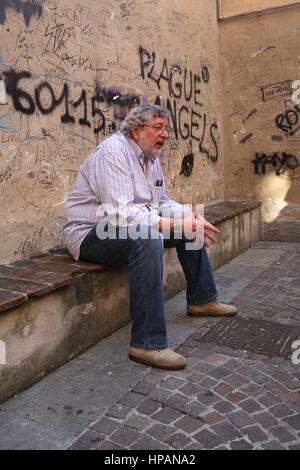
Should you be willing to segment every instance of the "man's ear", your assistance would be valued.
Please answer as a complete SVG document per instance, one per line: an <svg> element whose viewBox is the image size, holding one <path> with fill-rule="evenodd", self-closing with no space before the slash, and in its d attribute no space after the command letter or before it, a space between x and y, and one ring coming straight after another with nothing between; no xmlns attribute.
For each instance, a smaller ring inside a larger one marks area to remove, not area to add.
<svg viewBox="0 0 300 470"><path fill-rule="evenodd" d="M135 124L132 124L131 129L131 133L134 140L136 142L139 138L142 128L139 126Z"/></svg>

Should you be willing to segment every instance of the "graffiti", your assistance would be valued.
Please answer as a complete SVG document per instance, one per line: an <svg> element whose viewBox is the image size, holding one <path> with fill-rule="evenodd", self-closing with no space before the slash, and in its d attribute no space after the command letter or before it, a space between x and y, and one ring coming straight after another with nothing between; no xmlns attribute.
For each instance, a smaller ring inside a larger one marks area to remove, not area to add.
<svg viewBox="0 0 300 470"><path fill-rule="evenodd" d="M266 174L266 165L272 165L276 170L276 175L280 176L288 170L294 170L300 166L300 164L296 156L283 152L281 158L277 152L272 155L267 155L264 153L256 153L256 159L252 161L254 165L255 173L258 174Z"/></svg>
<svg viewBox="0 0 300 470"><path fill-rule="evenodd" d="M292 81L290 80L286 80L288 81L279 82L269 85L262 87L261 92L262 90L262 98L264 102L269 101L276 98L284 96L290 96L292 92L292 87L291 89Z"/></svg>
<svg viewBox="0 0 300 470"><path fill-rule="evenodd" d="M32 16L36 16L41 17L43 12L43 5L46 0L1 0L0 5L0 24L4 24L6 20L6 10L10 8L15 9L19 14L22 10L26 26L28 26L30 22Z"/></svg>
<svg viewBox="0 0 300 470"><path fill-rule="evenodd" d="M295 127L298 123L299 119L300 109L298 105L294 105L294 109L291 109L287 110L285 114L280 114L276 116L275 120L277 127L287 134L291 136L295 134L299 129L300 125L296 128Z"/></svg>
<svg viewBox="0 0 300 470"><path fill-rule="evenodd" d="M195 141L200 153L204 153L211 161L216 162L218 158L218 147L215 132L218 128L217 124L213 123L208 126L207 121L207 114L201 109L204 107L201 97L201 82L208 83L210 78L208 67L203 66L201 70L201 74L196 74L184 68L184 70L178 65L168 66L167 58L164 58L160 68L157 63L155 51L151 53L144 48L139 47L140 69L143 80L152 80L160 91L163 83L165 83L167 87L169 97L166 102L166 107L169 112L173 130L176 139L190 140L190 145ZM181 173L188 177L191 173L193 168L192 147L190 153L183 158ZM207 135L211 143L215 150L214 152L204 146ZM161 99L158 95L154 104L162 105ZM186 104L177 105L179 99L184 100Z"/></svg>
<svg viewBox="0 0 300 470"><path fill-rule="evenodd" d="M44 50L44 53L46 53L50 44L51 43L53 51L55 52L59 51L62 47L66 47L66 45L67 41L71 38L71 34L68 30L64 28L64 24L56 24L48 30L49 26L48 24L47 26L44 35L45 38L49 37L49 38Z"/></svg>
<svg viewBox="0 0 300 470"><path fill-rule="evenodd" d="M40 83L34 90L34 97L22 89L18 82L24 79L28 79L32 77L31 73L27 71L18 72L12 69L4 72L6 92L12 98L15 110L27 115L31 115L35 113L37 108L42 115L47 115L51 113L59 106L63 104L64 112L60 117L61 123L75 123L75 119L71 113L71 109L80 108L82 113L77 122L82 126L91 127L91 120L96 121L98 120L97 125L93 129L94 134L98 134L101 131L105 131L106 127L106 119L103 111L99 108L98 104L104 104L113 107L114 120L109 127L109 132L113 132L117 129L116 121L122 121L128 110L132 107L140 103L139 97L135 95L123 94L116 88L101 88L97 83L95 89L94 94L89 100L85 89L81 90L81 96L75 101L70 98L70 91L67 83L64 84L61 93L59 97L55 96L52 86L46 81ZM92 114L90 120L88 118L88 113Z"/></svg>
<svg viewBox="0 0 300 470"><path fill-rule="evenodd" d="M190 152L185 156L184 157L182 161L182 165L180 175L183 174L186 176L190 176L191 173L194 165L194 154L192 150L192 143L190 140Z"/></svg>
<svg viewBox="0 0 300 470"><path fill-rule="evenodd" d="M245 144L252 136L253 138L253 133L249 133L249 134L245 136L245 137L240 140L240 143Z"/></svg>

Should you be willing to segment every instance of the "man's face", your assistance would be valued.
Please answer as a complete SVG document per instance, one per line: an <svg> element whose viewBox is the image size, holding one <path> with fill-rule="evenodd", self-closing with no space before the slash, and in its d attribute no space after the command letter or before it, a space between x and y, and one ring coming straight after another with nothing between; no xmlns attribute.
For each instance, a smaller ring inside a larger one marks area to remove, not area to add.
<svg viewBox="0 0 300 470"><path fill-rule="evenodd" d="M135 141L143 151L146 157L150 158L154 156L159 154L159 153L163 147L165 142L169 137L167 130L167 122L166 118L162 117L155 117L146 122L143 127L132 126L132 134Z"/></svg>

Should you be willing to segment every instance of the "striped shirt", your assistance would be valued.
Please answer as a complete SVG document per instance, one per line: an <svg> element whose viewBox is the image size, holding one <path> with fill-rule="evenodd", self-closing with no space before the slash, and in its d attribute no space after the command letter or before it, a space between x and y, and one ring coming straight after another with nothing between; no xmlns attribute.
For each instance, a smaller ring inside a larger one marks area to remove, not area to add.
<svg viewBox="0 0 300 470"><path fill-rule="evenodd" d="M118 217L118 225L143 225L158 226L161 216L175 218L181 217L182 213L189 208L169 199L165 193L165 186L163 173L158 158L155 156L144 165L144 156L142 151L132 138L124 136L121 132L117 132L102 142L88 157L81 166L74 186L66 202L65 215L64 238L69 251L77 261L80 254L80 246L89 231L99 222L107 221L109 217Z"/></svg>

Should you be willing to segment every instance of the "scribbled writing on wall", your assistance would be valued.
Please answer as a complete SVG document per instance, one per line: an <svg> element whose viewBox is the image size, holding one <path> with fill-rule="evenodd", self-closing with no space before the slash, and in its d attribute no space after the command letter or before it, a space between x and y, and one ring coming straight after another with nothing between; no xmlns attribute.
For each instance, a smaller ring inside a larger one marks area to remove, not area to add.
<svg viewBox="0 0 300 470"><path fill-rule="evenodd" d="M292 88L291 87L292 83L291 79L283 82L277 82L273 84L262 87L262 98L264 102L269 101L276 98L284 96L290 96L292 92Z"/></svg>
<svg viewBox="0 0 300 470"><path fill-rule="evenodd" d="M169 111L172 121L172 125L176 139L180 138L184 140L190 139L191 152L183 159L181 173L188 177L191 173L194 162L194 155L192 151L192 142L196 142L200 153L204 153L211 161L216 162L218 158L218 148L216 134L218 127L217 123L214 122L208 126L207 121L207 114L203 110L204 106L201 97L201 83L208 83L210 78L208 68L204 65L201 70L201 74L196 74L185 68L184 70L178 65L169 66L165 57L160 68L157 62L155 52L151 53L140 46L139 50L141 75L144 80L148 79L153 81L160 91L163 83L166 83L168 95L166 106ZM214 151L204 147L204 142L207 136L210 138ZM155 104L161 104L161 100L158 95ZM178 100L184 100L185 104L178 105Z"/></svg>
<svg viewBox="0 0 300 470"><path fill-rule="evenodd" d="M293 109L290 109L285 112L285 114L280 114L276 116L275 120L277 127L288 135L294 135L300 128L300 122L298 126L300 111L299 105L295 105Z"/></svg>
<svg viewBox="0 0 300 470"><path fill-rule="evenodd" d="M254 165L254 170L256 174L266 174L266 166L270 165L276 169L276 175L280 176L288 170L294 170L300 166L300 164L296 156L292 154L289 154L284 152L280 155L279 153L275 153L271 155L268 155L264 153L256 153L256 159L252 161Z"/></svg>
<svg viewBox="0 0 300 470"><path fill-rule="evenodd" d="M34 114L36 108L44 115L52 113L60 104L62 108L61 123L75 123L75 119L72 114L72 108L81 108L81 116L78 120L78 124L91 128L91 120L97 124L93 129L94 134L98 134L102 130L105 134L106 119L98 104L105 103L109 106L113 106L114 112L114 120L111 125L111 129L112 133L117 127L115 121L119 121L123 119L128 109L138 104L140 100L138 96L123 94L116 88L109 88L101 87L97 83L92 97L88 100L86 90L82 89L80 97L75 102L71 98L71 93L67 83L64 84L60 93L56 96L50 84L45 81L40 83L34 90L34 97L22 89L19 83L21 80L31 78L31 73L27 71L17 72L12 69L2 73L5 80L6 93L12 97L13 103L16 110L24 114L29 115ZM45 94L48 96L47 103L42 99Z"/></svg>
<svg viewBox="0 0 300 470"><path fill-rule="evenodd" d="M36 16L41 17L43 10L43 5L46 0L1 0L0 5L0 24L4 24L6 20L6 12L8 8L14 9L17 13L22 12L25 20L26 26L28 26L30 22L32 16Z"/></svg>

